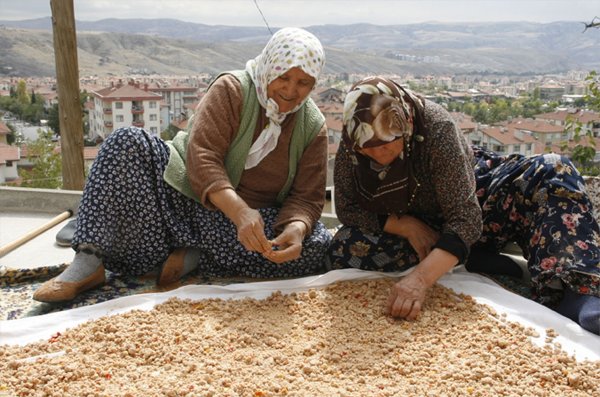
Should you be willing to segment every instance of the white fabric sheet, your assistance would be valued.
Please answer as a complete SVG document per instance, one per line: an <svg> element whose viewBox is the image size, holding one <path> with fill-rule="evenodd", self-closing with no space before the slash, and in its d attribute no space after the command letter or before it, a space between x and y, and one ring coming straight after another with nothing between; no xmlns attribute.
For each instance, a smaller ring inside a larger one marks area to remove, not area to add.
<svg viewBox="0 0 600 397"><path fill-rule="evenodd" d="M352 269L330 271L323 275L287 280L233 284L225 286L205 285L188 285L168 292L141 294L119 298L94 305L38 316L14 320L0 321L0 344L16 344L21 345L49 338L57 332L62 332L81 323L104 316L122 313L136 309L148 310L172 297L196 300L208 298L238 299L243 297L264 298L278 290L284 293L305 291L311 288L322 288L337 281L376 278L400 275L364 271ZM486 277L466 272L463 268L458 269L442 277L439 283L457 292L473 296L478 302L490 305L499 313L506 313L508 319L536 329L541 337L532 339L534 343L540 345L544 343L546 329L552 328L560 335L554 340L559 343L565 351L580 360L600 360L600 337L583 329L576 323L539 304L506 290Z"/></svg>

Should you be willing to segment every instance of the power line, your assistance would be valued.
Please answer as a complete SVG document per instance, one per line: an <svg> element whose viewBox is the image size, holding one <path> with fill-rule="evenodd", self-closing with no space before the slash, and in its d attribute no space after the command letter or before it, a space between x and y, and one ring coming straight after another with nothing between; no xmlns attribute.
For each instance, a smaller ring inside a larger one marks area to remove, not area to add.
<svg viewBox="0 0 600 397"><path fill-rule="evenodd" d="M273 33L263 13L258 4L257 0L254 0L255 5L259 12L262 17L263 20L266 25L267 28L271 34L272 35Z"/></svg>

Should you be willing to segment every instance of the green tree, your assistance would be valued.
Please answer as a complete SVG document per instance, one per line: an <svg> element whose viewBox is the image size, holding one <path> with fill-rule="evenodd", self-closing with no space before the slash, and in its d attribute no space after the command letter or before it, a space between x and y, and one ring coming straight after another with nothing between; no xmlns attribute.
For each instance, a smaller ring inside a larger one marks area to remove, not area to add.
<svg viewBox="0 0 600 397"><path fill-rule="evenodd" d="M480 123L487 124L489 123L489 116L488 114L489 110L489 106L487 102L483 101L482 101L477 104L477 105L476 109L473 115L474 120Z"/></svg>
<svg viewBox="0 0 600 397"><path fill-rule="evenodd" d="M463 106L462 107L463 110L462 111L466 114L472 116L475 114L476 109L476 105L471 102L465 102Z"/></svg>
<svg viewBox="0 0 600 397"><path fill-rule="evenodd" d="M28 141L27 148L29 161L33 163L33 168L28 171L20 171L23 187L42 188L57 189L62 187L62 163L60 154L55 152L56 144L52 141L53 133L50 131L45 131L38 128L38 138L34 141Z"/></svg>
<svg viewBox="0 0 600 397"><path fill-rule="evenodd" d="M523 105L522 101L518 100L513 100L510 106L510 116L513 117L518 117L522 115L523 115L524 108Z"/></svg>
<svg viewBox="0 0 600 397"><path fill-rule="evenodd" d="M27 92L26 82L24 80L20 80L18 83L16 93L17 99L20 104L24 106L30 104L31 102L30 96Z"/></svg>
<svg viewBox="0 0 600 397"><path fill-rule="evenodd" d="M600 81L600 76L598 76L597 72L593 70L588 75L585 80L588 82L587 88L587 92L584 99L589 109L600 112L600 89L599 85Z"/></svg>
<svg viewBox="0 0 600 397"><path fill-rule="evenodd" d="M544 104L538 97L536 100L536 95L533 95L533 98L525 101L522 105L523 105L523 110L522 117L527 118L531 118L536 115L542 113L542 108Z"/></svg>
<svg viewBox="0 0 600 397"><path fill-rule="evenodd" d="M510 111L509 104L506 100L502 99L496 99L489 108L489 122L494 123L507 120L510 115Z"/></svg>
<svg viewBox="0 0 600 397"><path fill-rule="evenodd" d="M600 167L593 162L596 154L596 143L591 129L584 130L582 123L569 115L567 118L564 131L567 133L573 132L573 140L576 144L571 149L566 141L561 144L561 150L568 154L579 170L582 174L595 176L600 174ZM591 71L586 78L588 91L585 97L589 109L593 110L600 111L600 90L598 86L598 77L596 71Z"/></svg>
<svg viewBox="0 0 600 397"><path fill-rule="evenodd" d="M53 104L51 108L48 111L48 127L53 130L56 135L60 137L60 126L59 117L58 104Z"/></svg>
<svg viewBox="0 0 600 397"><path fill-rule="evenodd" d="M15 126L11 123L7 123L6 125L11 132L7 134L7 142L10 146L11 145L16 142L17 134L17 132Z"/></svg>
<svg viewBox="0 0 600 397"><path fill-rule="evenodd" d="M40 123L40 120L47 118L47 113L45 109L42 104L38 102L39 103L33 103L23 107L21 117L25 121L34 124Z"/></svg>

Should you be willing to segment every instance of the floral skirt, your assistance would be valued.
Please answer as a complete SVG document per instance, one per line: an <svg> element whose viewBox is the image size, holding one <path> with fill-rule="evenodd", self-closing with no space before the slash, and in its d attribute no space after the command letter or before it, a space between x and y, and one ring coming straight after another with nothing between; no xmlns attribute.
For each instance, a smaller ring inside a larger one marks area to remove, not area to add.
<svg viewBox="0 0 600 397"><path fill-rule="evenodd" d="M142 129L131 127L116 130L103 144L91 170L80 204L73 244L75 250L93 253L102 258L104 266L110 271L131 275L141 275L157 269L176 247L199 247L203 253L198 269L209 276L242 276L260 278L277 278L302 276L323 271L324 256L331 239L330 233L321 222L316 224L311 235L306 237L303 243L302 255L299 259L280 264L270 262L257 253L248 251L238 242L236 226L220 211L213 211L179 193L164 181L163 173L169 158L169 148L161 139L151 136ZM268 239L275 238L273 228L279 209L274 207L259 209L265 223L265 232Z"/></svg>
<svg viewBox="0 0 600 397"><path fill-rule="evenodd" d="M481 239L474 245L498 254L509 242L516 242L522 250L531 276L533 298L541 303L553 306L561 296L555 293L555 285L558 281L578 293L600 296L600 229L591 212L592 205L586 193L584 181L569 159L555 154L549 154L527 157L520 155L503 156L478 148L474 148L475 160L474 170L477 182L477 193L483 216L483 229ZM418 264L418 257L406 239L386 233L372 233L353 227L344 226L335 234L329 253L329 261L332 268L353 267L370 270L392 271L403 270Z"/></svg>

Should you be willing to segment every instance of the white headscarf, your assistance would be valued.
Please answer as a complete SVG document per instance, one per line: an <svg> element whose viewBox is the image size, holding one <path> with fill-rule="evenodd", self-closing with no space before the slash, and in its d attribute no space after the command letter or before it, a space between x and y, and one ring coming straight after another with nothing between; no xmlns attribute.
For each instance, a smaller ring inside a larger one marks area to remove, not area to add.
<svg viewBox="0 0 600 397"><path fill-rule="evenodd" d="M261 54L246 63L246 70L250 75L255 85L258 99L262 107L266 109L266 115L270 121L251 147L245 165L245 169L253 168L276 147L281 131L281 125L287 114L295 112L308 100L310 94L298 105L288 112L280 113L276 102L272 99L267 97L267 87L271 82L296 66L315 79L315 86L325 61L324 51L320 42L314 35L300 28L283 28L275 33L264 48Z"/></svg>

